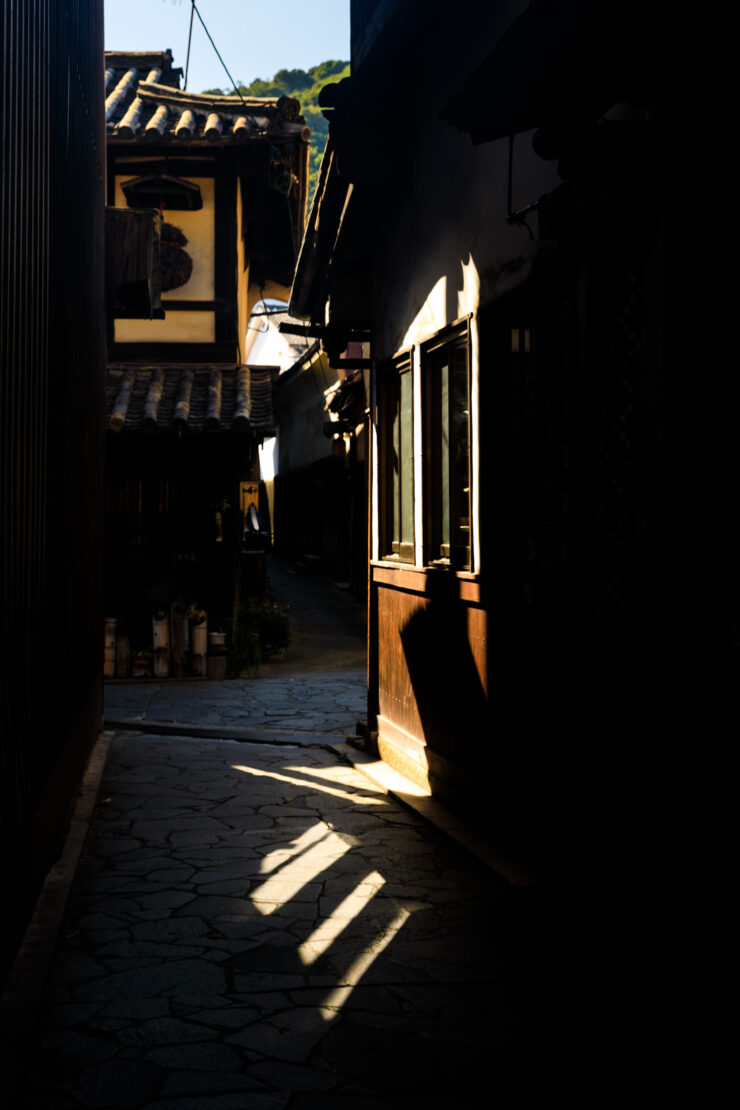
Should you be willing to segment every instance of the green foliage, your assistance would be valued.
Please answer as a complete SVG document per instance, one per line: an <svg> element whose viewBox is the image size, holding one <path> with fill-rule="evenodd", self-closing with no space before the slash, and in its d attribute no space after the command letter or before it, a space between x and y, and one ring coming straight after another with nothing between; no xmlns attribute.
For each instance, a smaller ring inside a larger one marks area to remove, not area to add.
<svg viewBox="0 0 740 1110"><path fill-rule="evenodd" d="M149 588L146 597L147 610L151 613L157 615L159 619L163 619L166 615L172 602L173 592L171 583L167 582L161 582Z"/></svg>
<svg viewBox="0 0 740 1110"><path fill-rule="evenodd" d="M260 669L261 653L258 629L251 627L248 623L244 607L241 607L232 625L231 632L231 643L232 669L238 678L246 670L248 677L257 679L260 675Z"/></svg>
<svg viewBox="0 0 740 1110"><path fill-rule="evenodd" d="M288 646L290 635L290 629L288 617L284 608L266 598L262 599L250 599L239 609L239 618L250 632L257 632L264 649L280 650Z"/></svg>
<svg viewBox="0 0 740 1110"><path fill-rule="evenodd" d="M286 606L278 605L273 599L271 586L268 579L265 595L258 597L249 597L241 604L231 625L230 641L232 660L232 668L238 676L246 671L248 677L257 679L260 675L260 662L264 655L271 654L287 647L290 639L290 625Z"/></svg>
<svg viewBox="0 0 740 1110"><path fill-rule="evenodd" d="M328 136L328 122L324 117L318 103L319 91L327 84L337 82L350 75L350 67L348 62L337 60L327 60L307 70L297 69L281 69L270 79L255 78L249 85L239 82L239 91L243 96L270 97L289 96L300 100L302 114L312 131L309 161L309 201L310 205L317 184L319 167ZM233 95L234 89L207 89L205 93Z"/></svg>

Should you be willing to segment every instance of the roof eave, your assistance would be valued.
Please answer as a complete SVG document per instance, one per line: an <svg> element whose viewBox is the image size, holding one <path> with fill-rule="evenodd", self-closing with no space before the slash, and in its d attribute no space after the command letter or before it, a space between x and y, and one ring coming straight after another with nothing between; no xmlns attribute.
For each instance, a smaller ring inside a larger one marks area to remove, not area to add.
<svg viewBox="0 0 740 1110"><path fill-rule="evenodd" d="M323 310L327 295L327 278L329 263L340 234L346 205L352 189L351 183L341 177L338 171L333 141L330 133L321 164L319 181L309 216L308 224L299 253L289 303L289 314L299 319L323 320Z"/></svg>

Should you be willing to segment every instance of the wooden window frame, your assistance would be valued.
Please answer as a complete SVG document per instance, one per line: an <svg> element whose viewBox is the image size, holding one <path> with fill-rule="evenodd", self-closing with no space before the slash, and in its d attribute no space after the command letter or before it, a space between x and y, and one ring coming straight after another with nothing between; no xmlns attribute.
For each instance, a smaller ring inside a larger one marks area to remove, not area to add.
<svg viewBox="0 0 740 1110"><path fill-rule="evenodd" d="M381 367L378 371L379 497L379 521L380 559L415 564L414 479L414 379L412 353L407 352ZM404 385L408 391L405 408L403 402ZM405 411L407 420L402 419Z"/></svg>
<svg viewBox="0 0 740 1110"><path fill-rule="evenodd" d="M472 571L473 534L472 457L472 428L471 413L472 389L470 328L468 318L461 323L455 324L421 347L422 434L423 476L423 549L425 565L447 567L460 571ZM464 366L466 431L465 464L461 464L449 439L455 416L455 386L460 380L454 369L454 355L464 351ZM467 514L459 512L461 500L459 491L467 498ZM466 543L459 542L466 531ZM441 376L443 368L447 372L445 380Z"/></svg>

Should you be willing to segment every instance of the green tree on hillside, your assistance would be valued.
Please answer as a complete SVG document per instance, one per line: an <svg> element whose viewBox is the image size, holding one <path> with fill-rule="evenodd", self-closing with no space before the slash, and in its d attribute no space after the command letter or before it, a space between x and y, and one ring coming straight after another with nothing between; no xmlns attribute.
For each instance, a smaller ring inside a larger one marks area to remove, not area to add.
<svg viewBox="0 0 740 1110"><path fill-rule="evenodd" d="M302 113L312 131L309 167L309 205L313 197L318 178L318 170L328 136L328 123L322 114L318 101L319 91L327 84L337 82L350 75L350 67L348 62L337 60L327 60L307 70L297 69L281 69L270 79L257 78L247 85L240 81L237 89L243 96L269 97L290 96L300 100ZM203 92L214 94L233 95L234 89L213 88Z"/></svg>

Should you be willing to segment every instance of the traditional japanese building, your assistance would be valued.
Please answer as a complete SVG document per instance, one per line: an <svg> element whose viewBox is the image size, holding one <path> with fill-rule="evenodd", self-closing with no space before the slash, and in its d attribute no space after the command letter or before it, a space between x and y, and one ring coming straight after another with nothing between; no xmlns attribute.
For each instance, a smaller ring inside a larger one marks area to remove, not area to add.
<svg viewBox="0 0 740 1110"><path fill-rule="evenodd" d="M231 616L238 598L238 557L243 521L245 486L252 484L258 440L273 429L271 372L246 368L244 355L247 324L252 306L264 296L287 297L305 218L309 134L297 101L288 98L262 99L193 94L180 88L182 74L166 53L106 53L108 205L117 210L119 253L129 252L133 214L155 212L152 253L159 261L159 275L147 283L145 265L109 292L111 314L106 392L107 462L106 497L106 608L110 616L131 620L130 634L147 640L152 597L191 600L223 620ZM142 303L149 304L149 319L140 319Z"/></svg>
<svg viewBox="0 0 740 1110"><path fill-rule="evenodd" d="M352 76L322 92L330 136L289 306L332 353L369 335L373 357L369 703L371 737L384 760L480 822L502 844L514 844L579 893L582 907L661 962L666 982L691 945L716 952L715 983L729 966L734 915L724 892L734 808L723 722L732 721L738 634L740 532L736 505L738 380L733 349L737 295L737 145L732 138L732 49L712 23L654 2L429 3L423 8L406 0L352 0ZM689 911L678 892L688 873L702 877L702 896ZM706 973L695 959L693 987Z"/></svg>
<svg viewBox="0 0 740 1110"><path fill-rule="evenodd" d="M331 363L319 340L312 341L277 382L276 399L278 434L275 455L274 502L275 553L294 559L307 571L326 574L349 586L359 598L367 595L367 504L368 482L367 459L368 426L367 413L369 374L357 367L357 359L341 358ZM357 368L342 368L343 361Z"/></svg>

